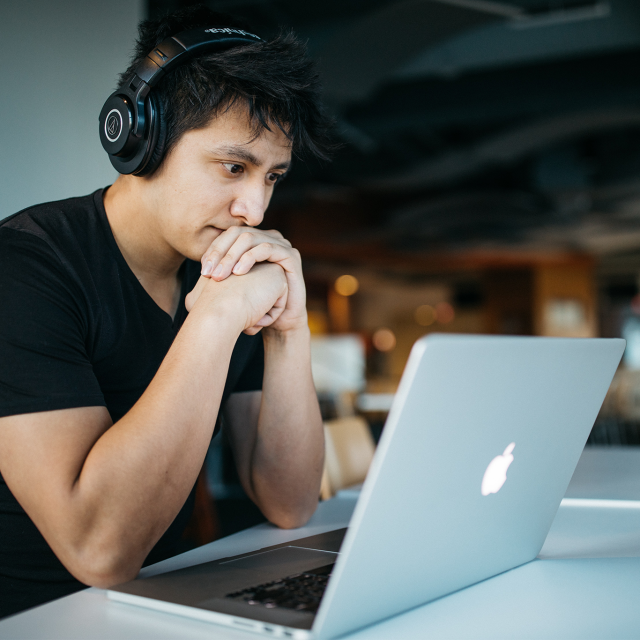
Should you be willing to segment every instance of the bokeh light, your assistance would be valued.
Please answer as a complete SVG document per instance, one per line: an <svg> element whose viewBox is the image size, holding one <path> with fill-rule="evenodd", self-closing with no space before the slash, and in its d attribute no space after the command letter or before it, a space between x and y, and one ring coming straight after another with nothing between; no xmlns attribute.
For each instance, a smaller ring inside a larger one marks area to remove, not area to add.
<svg viewBox="0 0 640 640"><path fill-rule="evenodd" d="M336 279L334 286L335 290L338 294L344 296L350 296L357 292L359 285L357 278L351 275L343 275Z"/></svg>
<svg viewBox="0 0 640 640"><path fill-rule="evenodd" d="M380 351L385 352L393 350L396 345L396 338L394 333L389 328L380 328L372 335L372 340L374 347Z"/></svg>
<svg viewBox="0 0 640 640"><path fill-rule="evenodd" d="M448 324L454 320L455 316L455 312L451 304L447 302L441 302L436 305L436 317L438 322L442 324Z"/></svg>
<svg viewBox="0 0 640 640"><path fill-rule="evenodd" d="M436 319L436 311L433 306L425 304L418 307L414 314L415 319L418 324L422 326L428 326L434 323Z"/></svg>

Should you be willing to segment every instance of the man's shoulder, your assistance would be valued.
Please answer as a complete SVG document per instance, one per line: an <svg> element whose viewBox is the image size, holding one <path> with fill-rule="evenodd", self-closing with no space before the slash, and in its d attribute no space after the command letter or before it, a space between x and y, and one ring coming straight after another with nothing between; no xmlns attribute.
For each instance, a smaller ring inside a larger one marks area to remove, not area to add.
<svg viewBox="0 0 640 640"><path fill-rule="evenodd" d="M44 203L27 208L0 221L0 251L7 254L26 252L35 256L39 255L44 259L46 254L52 257L52 253L65 264L74 256L81 257L86 254L95 252L105 241L104 224L98 206L98 198L101 205L102 189L89 195Z"/></svg>
<svg viewBox="0 0 640 640"><path fill-rule="evenodd" d="M18 231L40 237L56 236L62 230L77 230L90 224L97 215L95 199L97 195L101 194L102 189L89 195L48 202L26 208L0 221L0 230L9 230Z"/></svg>

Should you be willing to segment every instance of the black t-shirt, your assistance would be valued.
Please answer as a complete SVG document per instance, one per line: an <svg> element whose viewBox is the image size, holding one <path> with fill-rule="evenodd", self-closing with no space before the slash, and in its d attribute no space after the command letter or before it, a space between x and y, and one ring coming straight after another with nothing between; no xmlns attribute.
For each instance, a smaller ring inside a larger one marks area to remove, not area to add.
<svg viewBox="0 0 640 640"><path fill-rule="evenodd" d="M187 315L183 299L198 280L201 265L188 260L183 264L181 298L175 320L162 310L147 293L129 267L116 244L103 205L103 189L91 195L32 207L0 222L0 416L88 406L106 406L114 423L127 413L148 387ZM0 617L84 588L62 565L0 476ZM234 392L261 389L264 357L262 337L241 334L234 348L223 394L223 402ZM172 556L193 507L193 491L180 513L145 561L145 565Z"/></svg>

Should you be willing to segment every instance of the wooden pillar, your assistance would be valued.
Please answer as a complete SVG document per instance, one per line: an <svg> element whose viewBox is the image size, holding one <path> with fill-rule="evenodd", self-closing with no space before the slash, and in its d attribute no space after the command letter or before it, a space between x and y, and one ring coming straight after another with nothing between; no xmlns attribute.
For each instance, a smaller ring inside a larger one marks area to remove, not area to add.
<svg viewBox="0 0 640 640"><path fill-rule="evenodd" d="M536 335L545 336L584 337L594 337L598 335L596 293L593 261L585 259L579 262L551 265L540 265L534 268L534 330Z"/></svg>
<svg viewBox="0 0 640 640"><path fill-rule="evenodd" d="M331 331L335 333L346 333L350 331L350 302L349 297L337 293L332 286L328 291L328 308Z"/></svg>
<svg viewBox="0 0 640 640"><path fill-rule="evenodd" d="M492 334L523 335L531 335L533 331L533 282L532 269L528 268L523 268L492 270L486 272L484 276L485 304L485 332Z"/></svg>

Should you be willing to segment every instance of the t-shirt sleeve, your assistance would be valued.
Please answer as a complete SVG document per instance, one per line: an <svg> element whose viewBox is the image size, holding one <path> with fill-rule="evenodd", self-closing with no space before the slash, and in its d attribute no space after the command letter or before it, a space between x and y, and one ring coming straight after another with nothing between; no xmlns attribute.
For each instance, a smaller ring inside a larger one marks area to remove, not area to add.
<svg viewBox="0 0 640 640"><path fill-rule="evenodd" d="M0 416L88 406L107 406L95 375L87 352L88 336L88 312L83 306L84 297L80 286L55 252L45 240L31 233L5 227L0 229Z"/></svg>
<svg viewBox="0 0 640 640"><path fill-rule="evenodd" d="M261 332L252 338L253 345L253 351L242 371L233 389L233 393L258 390L262 389L263 382L264 362L264 347Z"/></svg>

